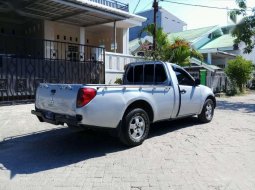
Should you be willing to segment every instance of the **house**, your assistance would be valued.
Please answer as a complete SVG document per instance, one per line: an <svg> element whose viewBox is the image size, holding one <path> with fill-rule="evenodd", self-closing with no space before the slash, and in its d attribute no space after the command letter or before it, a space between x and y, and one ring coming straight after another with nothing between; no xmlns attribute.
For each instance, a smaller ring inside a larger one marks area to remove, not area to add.
<svg viewBox="0 0 255 190"><path fill-rule="evenodd" d="M204 58L202 62L194 58L191 59L191 63L192 67L185 68L194 76L198 77L200 69L205 69L207 72L207 80L206 84L215 89L219 84L225 83L224 74L223 69L227 66L227 62L232 59L234 59L237 55L241 55L245 58L252 61L255 65L255 49L249 54L244 54L243 51L244 47L245 47L243 43L237 44L234 43L234 38L231 34L231 30L235 27L233 26L227 26L223 27L217 26L210 26L206 27L178 32L168 34L169 41L173 41L176 38L180 38L189 41L192 47L202 53ZM147 46L149 50L152 45L152 36L146 36L142 38L130 41L129 49L130 53L136 56L143 56L145 52L143 48Z"/></svg>
<svg viewBox="0 0 255 190"><path fill-rule="evenodd" d="M159 9L157 13L157 17L156 19L157 23L157 27L162 28L165 33L170 33L179 32L185 30L187 26L187 24L183 21L165 9L161 7L159 7ZM131 28L129 32L130 34L130 41L131 41L138 38L141 30L148 25L152 24L154 20L153 13L154 10L152 9L148 9L150 10L143 11L136 14L146 18L148 19L144 22L143 22L142 26L138 26ZM145 33L144 35L143 33L141 37L145 37Z"/></svg>
<svg viewBox="0 0 255 190"><path fill-rule="evenodd" d="M168 38L171 40L177 37L185 39L190 42L192 47L196 49L203 54L206 63L210 65L215 65L219 67L224 69L226 67L228 60L234 59L238 55L240 55L247 59L252 61L255 65L255 51L249 54L243 54L244 45L243 43L237 44L234 43L235 38L231 35L231 31L234 27L234 25L230 26L221 27L219 26L213 26L196 29L184 31L185 32L175 33L169 34Z"/></svg>
<svg viewBox="0 0 255 190"><path fill-rule="evenodd" d="M34 99L35 90L39 83L45 82L62 83L105 83L108 76L107 70L110 70L111 60L116 59L123 55L123 61L128 62L127 58L124 55L128 54L129 28L136 26L142 25L146 18L129 13L129 5L113 0L46 0L42 1L34 0L20 0L18 1L1 1L0 6L0 102L10 102L18 100Z"/></svg>
<svg viewBox="0 0 255 190"><path fill-rule="evenodd" d="M237 55L241 55L247 59L252 61L255 65L255 50L249 54L243 54L244 45L243 43L237 44L233 43L235 38L231 35L231 30L235 26L227 26L223 27L217 26L210 26L206 27L178 32L168 34L168 38L171 42L175 38L180 38L189 41L192 47L202 53L204 57L204 61L206 64L213 65L217 66L221 68L225 68L227 64L228 60L235 58ZM152 45L152 36L146 36L140 39L135 39L129 42L129 52L134 55L138 55L142 56L144 53L144 51L139 43L140 41L144 44L146 44L150 49L150 45Z"/></svg>

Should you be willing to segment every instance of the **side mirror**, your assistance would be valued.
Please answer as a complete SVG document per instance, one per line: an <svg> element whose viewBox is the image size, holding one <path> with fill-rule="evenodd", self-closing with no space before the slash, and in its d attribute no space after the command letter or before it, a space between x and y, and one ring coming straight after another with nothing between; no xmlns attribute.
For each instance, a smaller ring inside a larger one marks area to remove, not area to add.
<svg viewBox="0 0 255 190"><path fill-rule="evenodd" d="M200 85L200 79L195 79L194 86L196 86Z"/></svg>

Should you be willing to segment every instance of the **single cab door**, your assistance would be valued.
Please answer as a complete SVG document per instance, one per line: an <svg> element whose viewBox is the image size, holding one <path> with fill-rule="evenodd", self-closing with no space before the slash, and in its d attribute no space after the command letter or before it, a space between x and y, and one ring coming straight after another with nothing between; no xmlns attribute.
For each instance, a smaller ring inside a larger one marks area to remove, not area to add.
<svg viewBox="0 0 255 190"><path fill-rule="evenodd" d="M194 85L194 80L186 71L181 68L177 67L173 67L173 69L175 73L179 84L180 102L180 108L177 117L181 117L195 114L199 113L199 112L201 105L201 97L202 99L201 89L199 85L197 86Z"/></svg>
<svg viewBox="0 0 255 190"><path fill-rule="evenodd" d="M134 85L140 87L140 93L137 93L138 97L140 94L141 98L149 100L153 107L154 111L154 120L163 120L168 119L171 117L174 107L174 103L175 95L174 88L170 84L169 77L165 65L160 62L150 62L146 63L137 63L128 67L125 74L124 79L124 84L130 85Z"/></svg>

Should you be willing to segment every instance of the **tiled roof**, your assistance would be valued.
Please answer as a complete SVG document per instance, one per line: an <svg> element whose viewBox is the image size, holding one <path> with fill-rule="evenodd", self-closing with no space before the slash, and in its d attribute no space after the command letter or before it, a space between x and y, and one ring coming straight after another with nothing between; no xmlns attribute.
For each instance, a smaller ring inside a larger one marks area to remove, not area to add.
<svg viewBox="0 0 255 190"><path fill-rule="evenodd" d="M209 27L205 27L196 29L188 30L180 32L168 34L168 38L170 41L174 41L172 40L177 37L182 38L192 43L193 42L197 39L204 35L209 33L210 32L215 29L217 29L218 26L211 26ZM139 40L138 38L129 42L129 48L130 52L132 52L136 50L140 45L139 44ZM146 36L141 40L144 42L146 40L152 43L153 40L151 36Z"/></svg>
<svg viewBox="0 0 255 190"><path fill-rule="evenodd" d="M220 48L229 47L233 47L235 38L230 34L227 34L223 35L213 40L206 44L202 47L199 49L211 49Z"/></svg>
<svg viewBox="0 0 255 190"><path fill-rule="evenodd" d="M206 27L195 29L183 31L182 32L172 33L168 35L168 39L171 41L175 38L182 38L190 42L193 42L198 38L209 32L215 28L217 28L217 26L208 26L210 27Z"/></svg>

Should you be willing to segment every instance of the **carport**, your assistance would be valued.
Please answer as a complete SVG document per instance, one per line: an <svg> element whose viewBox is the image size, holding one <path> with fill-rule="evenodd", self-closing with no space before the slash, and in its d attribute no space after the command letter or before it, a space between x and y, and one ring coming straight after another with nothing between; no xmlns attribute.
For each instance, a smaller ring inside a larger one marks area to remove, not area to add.
<svg viewBox="0 0 255 190"><path fill-rule="evenodd" d="M104 47L86 44L84 27L101 25L99 24L114 23L134 17L128 11L128 5L112 0L98 1L54 0L7 0L9 1L0 0L0 92L0 103L19 101L34 100L35 90L39 83L43 82L66 83L104 83L104 67L105 51ZM116 24L113 24L112 31L114 42L116 42ZM62 34L63 30L69 35Z"/></svg>

